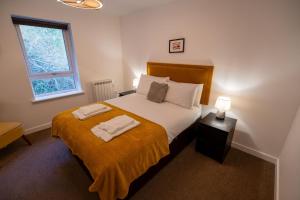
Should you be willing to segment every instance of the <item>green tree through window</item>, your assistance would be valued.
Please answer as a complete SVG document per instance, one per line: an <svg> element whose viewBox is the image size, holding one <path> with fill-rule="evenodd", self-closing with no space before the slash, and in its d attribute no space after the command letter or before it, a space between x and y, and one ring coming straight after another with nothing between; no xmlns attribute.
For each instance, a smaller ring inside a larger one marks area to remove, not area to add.
<svg viewBox="0 0 300 200"><path fill-rule="evenodd" d="M42 25L40 26L40 21L33 19L28 25L28 21L22 22L19 24L14 22L18 32L26 62L30 81L35 99L43 98L65 93L81 91L81 89L76 68L73 66L75 62L74 57L71 53L72 48L70 36L70 30L61 28ZM36 20L37 24L33 24Z"/></svg>

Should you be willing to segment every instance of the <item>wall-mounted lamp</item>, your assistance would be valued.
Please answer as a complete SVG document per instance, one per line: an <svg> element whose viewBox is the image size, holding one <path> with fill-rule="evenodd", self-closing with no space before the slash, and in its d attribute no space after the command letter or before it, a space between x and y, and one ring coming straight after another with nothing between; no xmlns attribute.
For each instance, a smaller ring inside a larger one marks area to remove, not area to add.
<svg viewBox="0 0 300 200"><path fill-rule="evenodd" d="M226 119L225 118L225 112L229 110L230 110L231 106L231 99L229 97L219 96L217 100L215 106L217 109L216 118L222 120Z"/></svg>

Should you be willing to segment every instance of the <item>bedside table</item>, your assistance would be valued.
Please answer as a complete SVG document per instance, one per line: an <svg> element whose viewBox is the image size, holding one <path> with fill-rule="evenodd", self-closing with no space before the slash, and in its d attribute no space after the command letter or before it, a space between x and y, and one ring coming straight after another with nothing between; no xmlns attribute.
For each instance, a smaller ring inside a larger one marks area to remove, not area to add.
<svg viewBox="0 0 300 200"><path fill-rule="evenodd" d="M223 120L216 119L216 115L214 113L210 113L202 119L198 120L197 129L198 129L196 145L196 151L200 152L222 163L231 147L233 137L237 120L232 118L227 117Z"/></svg>
<svg viewBox="0 0 300 200"><path fill-rule="evenodd" d="M120 98L122 96L125 96L131 94L136 93L136 90L128 90L130 91L126 91L119 93Z"/></svg>

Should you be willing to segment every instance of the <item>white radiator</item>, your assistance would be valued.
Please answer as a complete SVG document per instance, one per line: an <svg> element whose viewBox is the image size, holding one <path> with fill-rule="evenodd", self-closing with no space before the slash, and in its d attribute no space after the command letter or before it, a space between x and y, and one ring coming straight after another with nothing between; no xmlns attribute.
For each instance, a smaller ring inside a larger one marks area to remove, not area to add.
<svg viewBox="0 0 300 200"><path fill-rule="evenodd" d="M115 91L114 86L114 85L111 79L105 79L107 80L102 80L96 81L92 83L93 87L93 89L95 101L103 101L111 99L117 97L117 91Z"/></svg>

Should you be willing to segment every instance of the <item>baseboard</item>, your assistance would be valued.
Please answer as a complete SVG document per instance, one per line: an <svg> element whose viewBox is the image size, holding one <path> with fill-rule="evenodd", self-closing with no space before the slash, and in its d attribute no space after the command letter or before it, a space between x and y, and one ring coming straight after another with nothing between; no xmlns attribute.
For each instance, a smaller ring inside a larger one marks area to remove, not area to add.
<svg viewBox="0 0 300 200"><path fill-rule="evenodd" d="M233 142L232 144L232 148L233 147L245 152L254 156L262 159L272 163L276 165L277 165L277 162L278 158L268 154L254 149L238 143L237 142Z"/></svg>
<svg viewBox="0 0 300 200"><path fill-rule="evenodd" d="M277 161L275 171L276 169L275 176L275 200L279 200L279 187L280 181L279 183L280 173L280 160L278 157Z"/></svg>
<svg viewBox="0 0 300 200"><path fill-rule="evenodd" d="M27 135L37 132L42 130L47 129L51 127L51 122L47 122L49 123L42 124L31 128L25 129L24 134Z"/></svg>

